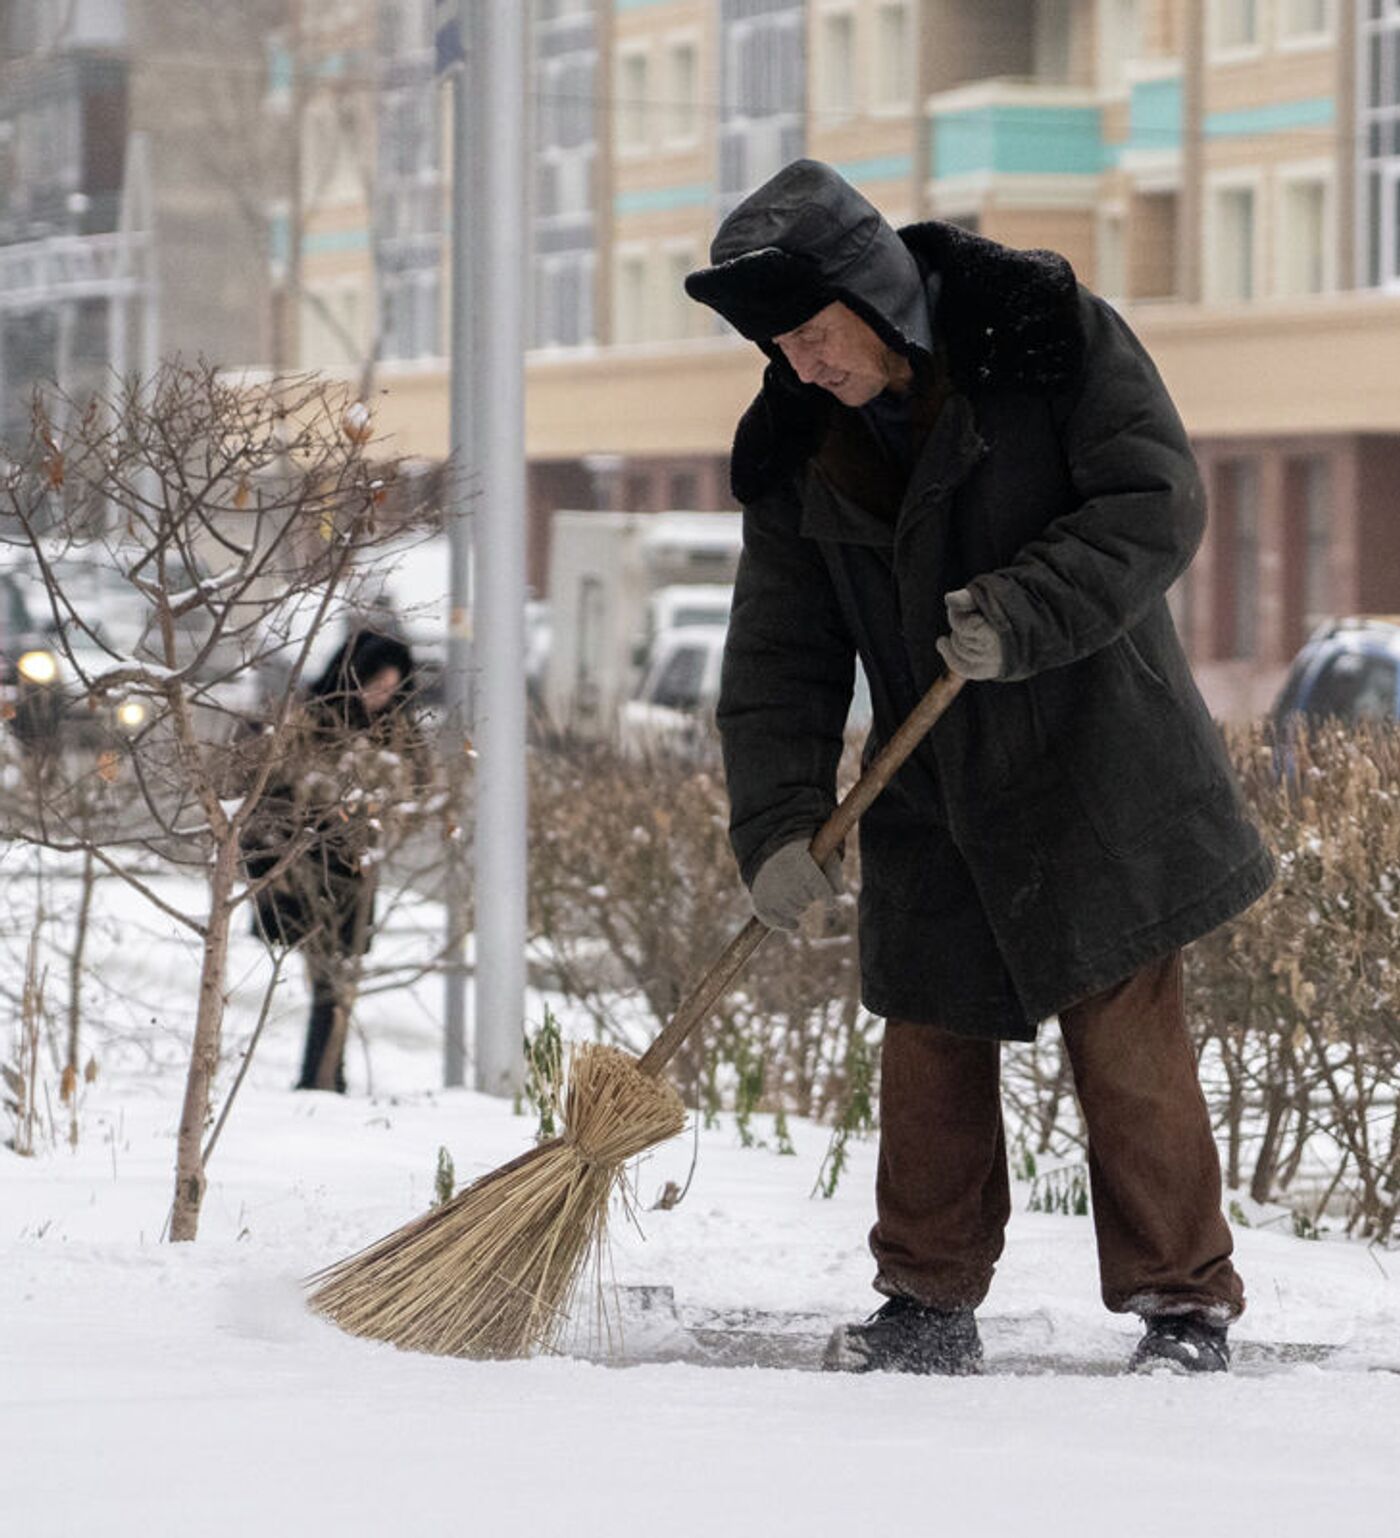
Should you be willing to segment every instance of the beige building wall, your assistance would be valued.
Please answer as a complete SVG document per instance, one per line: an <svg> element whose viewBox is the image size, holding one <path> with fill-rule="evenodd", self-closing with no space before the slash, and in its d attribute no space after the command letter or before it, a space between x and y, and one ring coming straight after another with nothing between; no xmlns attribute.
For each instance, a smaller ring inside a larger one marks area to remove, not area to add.
<svg viewBox="0 0 1400 1538"><path fill-rule="evenodd" d="M1100 79L1104 0L1073 0L1061 85L1027 84L1037 62L1034 8L1016 0L917 0L911 105L874 107L870 75L877 0L809 0L807 152L841 167L893 222L932 215L975 218L982 232L1016 247L1047 246L1065 253L1083 279L1118 300L1163 376L1198 447L1213 497L1212 530L1193 571L1186 626L1216 708L1240 714L1266 705L1299 632L1297 464L1326 459L1331 472L1332 576L1338 607L1372 604L1400 591L1400 521L1389 514L1400 461L1400 299L1347 292L1354 103L1347 26L1326 38L1281 37L1282 7L1259 1L1265 27L1257 46L1221 51L1210 0L1143 0L1137 60ZM605 462L659 506L680 475L719 503L733 426L758 387L763 360L755 349L716 332L701 309L668 307L683 260L703 260L714 229L718 82L716 4L682 0L621 11L602 0L599 17L608 99L601 159L600 283L616 311L626 262L643 261L648 299L632 343L530 358L527 370L527 447L540 493L535 520L546 530L549 508L579 501L599 484L592 466ZM1169 78L1179 60L1183 105L1181 146L1082 178L1042 174L988 178L968 206L940 209L929 173L928 97L980 81L999 80L988 101L1097 104L1105 144L1130 145L1133 83ZM1259 502L1258 657L1225 656L1221 617L1230 598L1228 466L1246 459L1257 466ZM440 369L383 371L379 423L405 453L442 457L447 441L446 374ZM1284 223L1291 189L1318 179L1327 187L1325 293L1290 295ZM1244 185L1254 189L1254 297L1238 302L1219 299L1219 192ZM698 136L666 133L665 48L688 35L697 39ZM850 17L853 58L846 86L824 73L822 25L842 12ZM640 52L649 56L645 128L628 116L623 60ZM354 279L355 262L327 254L315 270L329 282ZM624 334L616 315L604 339ZM1315 120L1330 99L1333 120Z"/></svg>
<svg viewBox="0 0 1400 1538"><path fill-rule="evenodd" d="M1096 223L1093 209L1067 209L1006 206L994 202L986 207L981 222L981 232L987 237L1017 248L1043 247L1057 252L1068 259L1080 280L1093 287L1097 280Z"/></svg>
<svg viewBox="0 0 1400 1538"><path fill-rule="evenodd" d="M609 227L609 327L602 335L617 344L680 340L705 334L710 328L701 309L686 299L678 281L684 272L704 263L713 226L719 86L715 6L700 0L677 0L613 14L606 73L611 82L610 137L601 148L610 165L611 208L603 211ZM681 58L691 59L690 90L682 90ZM639 89L638 60L645 74Z"/></svg>
<svg viewBox="0 0 1400 1538"><path fill-rule="evenodd" d="M1286 36L1283 27L1284 7L1258 8L1258 43L1244 48L1222 49L1207 8L1201 87L1202 137L1200 151L1201 260L1205 300L1226 303L1236 298L1238 215L1227 206L1245 192L1253 197L1253 301L1267 300L1319 286L1326 292L1343 285L1342 228L1352 204L1345 181L1352 162L1338 152L1352 130L1339 119L1344 107L1339 99L1336 31L1311 39ZM1296 210L1299 197L1316 198L1321 187L1322 248L1320 269L1300 251ZM1321 121L1321 105L1333 102L1332 121ZM1257 132L1226 131L1232 119L1235 127L1260 126Z"/></svg>
<svg viewBox="0 0 1400 1538"><path fill-rule="evenodd" d="M807 154L843 168L848 178L898 226L918 218L916 157L920 130L918 61L920 6L912 0L812 0L807 15ZM897 17L905 45L894 58L888 46Z"/></svg>

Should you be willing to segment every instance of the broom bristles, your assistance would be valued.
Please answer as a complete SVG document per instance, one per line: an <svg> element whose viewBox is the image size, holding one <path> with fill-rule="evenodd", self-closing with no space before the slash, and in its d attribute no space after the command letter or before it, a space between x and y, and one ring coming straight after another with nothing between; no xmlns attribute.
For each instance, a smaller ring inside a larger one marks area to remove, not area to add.
<svg viewBox="0 0 1400 1538"><path fill-rule="evenodd" d="M584 1043L573 1051L565 1100L565 1133L482 1178L444 1204L314 1276L310 1305L348 1332L435 1354L488 1358L514 1358L551 1344L568 1318L568 1304L587 1260L604 1241L612 1188L625 1161L680 1132L686 1115L678 1093L668 1084L640 1070L635 1059L611 1046Z"/></svg>

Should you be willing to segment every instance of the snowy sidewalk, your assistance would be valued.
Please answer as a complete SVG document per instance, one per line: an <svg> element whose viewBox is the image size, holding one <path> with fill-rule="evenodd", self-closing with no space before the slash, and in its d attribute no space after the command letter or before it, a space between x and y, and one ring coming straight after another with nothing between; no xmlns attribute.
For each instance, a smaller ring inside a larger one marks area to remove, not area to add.
<svg viewBox="0 0 1400 1538"><path fill-rule="evenodd" d="M294 1042L286 1031L253 1074L215 1159L198 1243L178 1248L156 1242L169 1198L179 1086L165 1075L93 1094L83 1144L26 1161L0 1150L0 1454L6 1531L32 1538L99 1533L106 1537L426 1534L811 1538L869 1532L1146 1537L1159 1534L1394 1535L1400 1506L1400 1376L1371 1368L1400 1364L1400 1256L1253 1230L1238 1235L1251 1304L1236 1339L1326 1342L1345 1348L1329 1363L1222 1381L1059 1376L942 1381L664 1365L613 1369L565 1359L488 1365L417 1357L345 1337L304 1310L295 1278L403 1222L426 1203L440 1144L466 1180L526 1147L531 1125L501 1104L461 1092L336 1100L282 1089ZM796 1125L797 1157L739 1148L729 1121L701 1137L694 1183L678 1209L643 1213L644 1235L619 1223L612 1255L619 1284L671 1286L682 1310L764 1309L841 1319L872 1306L863 1236L871 1219L872 1145L860 1147L834 1201L809 1200L826 1133ZM1088 1363L1126 1353L1135 1331L1098 1307L1088 1220L1026 1213L1023 1186L986 1318L1042 1320L1058 1352ZM639 1181L643 1204L690 1169L690 1134L649 1160ZM391 1083L429 1076L406 1052L378 1075Z"/></svg>

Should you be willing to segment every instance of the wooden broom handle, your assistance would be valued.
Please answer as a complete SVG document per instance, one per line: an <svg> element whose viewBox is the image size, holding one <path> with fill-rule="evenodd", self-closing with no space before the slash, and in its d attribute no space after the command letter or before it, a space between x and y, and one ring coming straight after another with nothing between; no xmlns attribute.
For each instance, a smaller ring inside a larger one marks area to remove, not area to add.
<svg viewBox="0 0 1400 1538"><path fill-rule="evenodd" d="M809 849L818 866L837 850L865 812L954 699L965 681L961 675L946 673L935 682L814 836ZM701 1020L707 1016L718 999L724 995L771 930L755 916L724 948L639 1060L640 1070L658 1076Z"/></svg>

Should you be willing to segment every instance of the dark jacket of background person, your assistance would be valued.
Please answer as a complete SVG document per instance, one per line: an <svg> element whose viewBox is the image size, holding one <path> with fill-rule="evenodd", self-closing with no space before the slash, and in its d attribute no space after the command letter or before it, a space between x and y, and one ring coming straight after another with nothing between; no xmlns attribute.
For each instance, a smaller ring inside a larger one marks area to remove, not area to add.
<svg viewBox="0 0 1400 1538"><path fill-rule="evenodd" d="M251 821L245 843L245 867L251 880L267 876L296 844L305 844L255 897L255 929L270 945L300 945L312 965L363 955L371 940L378 869L375 858L384 822L423 793L429 779L426 750L413 713L414 665L409 648L396 638L362 630L346 640L308 691L278 765ZM391 703L372 717L363 704L360 687L388 666L398 669L401 679Z"/></svg>
<svg viewBox="0 0 1400 1538"><path fill-rule="evenodd" d="M792 205L760 209L761 228L728 225L733 247L687 283L694 298L707 299L706 283L753 271L755 316L768 315L787 285L818 283L915 364L912 416L924 438L906 486L865 419L797 378L760 329L750 332L774 359L735 436L731 482L744 511L744 545L727 642L719 714L732 811L731 840L747 882L777 848L814 830L830 813L857 653L870 680L874 710L867 760L945 668L934 644L949 631L944 594L967 587L1003 642L1006 681L968 686L860 826L863 1002L875 1014L982 1035L1031 1038L1038 1022L1215 928L1263 893L1272 863L1244 813L1219 734L1193 682L1164 598L1202 538L1204 491L1183 428L1151 361L1115 311L1078 285L1067 262L1048 252L1016 252L939 222L892 231L844 182L794 178ZM897 308L911 254L923 289L924 316ZM758 261L719 265L763 247Z"/></svg>

